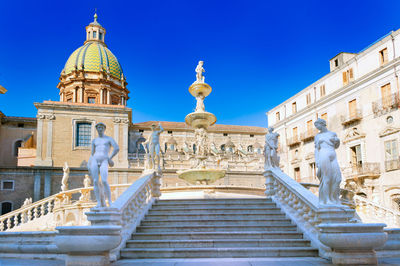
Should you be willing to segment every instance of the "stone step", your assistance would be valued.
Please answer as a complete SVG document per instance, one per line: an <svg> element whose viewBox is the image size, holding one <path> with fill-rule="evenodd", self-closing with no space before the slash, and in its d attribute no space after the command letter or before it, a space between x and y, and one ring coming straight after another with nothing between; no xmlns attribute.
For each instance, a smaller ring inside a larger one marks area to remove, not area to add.
<svg viewBox="0 0 400 266"><path fill-rule="evenodd" d="M143 258L141 259L150 258L228 258L226 257L235 258L258 257L312 257L318 255L318 249L307 247L252 247L248 248L236 247L234 248L156 248L154 249L126 248L121 251L121 258Z"/></svg>
<svg viewBox="0 0 400 266"><path fill-rule="evenodd" d="M179 220L175 219L171 220L145 220L141 222L142 226L193 226L216 225L244 225L242 226L253 225L267 226L272 225L292 225L292 222L288 219L256 219L258 220L247 219L247 217L243 217L244 219L185 219Z"/></svg>
<svg viewBox="0 0 400 266"><path fill-rule="evenodd" d="M197 209L175 210L167 210L163 209L157 210L150 209L149 214L159 214L157 215L164 214L179 214L183 213L190 214L210 214L214 213L237 214L243 214L241 215L250 214L277 214L282 213L280 209L278 208L219 208L215 209L209 208L205 208L203 209Z"/></svg>
<svg viewBox="0 0 400 266"><path fill-rule="evenodd" d="M265 212L259 211L261 212L256 212L249 214L250 213L245 214L241 213L230 213L228 214L223 212L219 212L204 214L197 214L195 213L189 214L185 212L175 212L172 214L153 214L151 213L147 214L145 218L151 220L173 220L196 219L232 219L230 220L237 219L243 219L243 218L255 220L258 219L286 219L286 215L284 213L278 212L270 214L266 214Z"/></svg>
<svg viewBox="0 0 400 266"><path fill-rule="evenodd" d="M230 239L220 240L211 239L207 240L131 240L127 241L127 248L193 248L200 247L198 248L225 247L291 247L309 247L311 243L307 240L301 239L234 239Z"/></svg>
<svg viewBox="0 0 400 266"><path fill-rule="evenodd" d="M162 232L140 233L134 233L132 236L132 240L190 240L194 239L201 240L209 239L213 240L224 239L303 239L303 234L295 231L272 231L268 232L252 231L226 231L224 232Z"/></svg>
<svg viewBox="0 0 400 266"><path fill-rule="evenodd" d="M190 209L191 210L212 209L242 209L246 208L257 209L278 209L274 203L270 203L266 204L193 204L195 205L189 204L177 204L153 205L152 210L186 210Z"/></svg>
<svg viewBox="0 0 400 266"><path fill-rule="evenodd" d="M288 225L213 225L191 226L192 225L186 226L141 226L137 227L137 232L207 232L240 231L264 231L262 232L269 231L267 232L274 231L297 231L297 226L290 224Z"/></svg>
<svg viewBox="0 0 400 266"><path fill-rule="evenodd" d="M157 200L155 204L216 204L214 203L221 204L228 204L243 203L272 203L273 201L269 198L258 198L260 199L252 198L240 198L228 199L224 198L226 199L189 199L191 200L185 199L181 199L161 200Z"/></svg>

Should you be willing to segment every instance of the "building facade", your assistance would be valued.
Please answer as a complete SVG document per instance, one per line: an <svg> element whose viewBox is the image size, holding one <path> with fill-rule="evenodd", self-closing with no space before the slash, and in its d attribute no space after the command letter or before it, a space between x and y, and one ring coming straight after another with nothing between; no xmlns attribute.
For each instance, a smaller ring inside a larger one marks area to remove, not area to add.
<svg viewBox="0 0 400 266"><path fill-rule="evenodd" d="M314 126L315 120L319 118L325 119L329 130L336 132L342 143L337 151L338 160L342 169L343 179L342 186L378 204L394 209L399 211L400 195L400 168L399 157L400 123L399 98L400 29L388 34L358 53L340 53L330 60L330 72L292 97L267 112L269 126L273 126L280 135L280 149L282 169L299 182L310 183L319 183L316 173L314 154L314 136L318 133Z"/></svg>

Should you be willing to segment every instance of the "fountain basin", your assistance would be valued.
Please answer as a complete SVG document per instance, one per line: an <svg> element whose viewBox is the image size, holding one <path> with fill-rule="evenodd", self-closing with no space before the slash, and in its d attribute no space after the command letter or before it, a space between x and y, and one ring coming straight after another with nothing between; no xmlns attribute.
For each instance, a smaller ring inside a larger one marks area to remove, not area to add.
<svg viewBox="0 0 400 266"><path fill-rule="evenodd" d="M225 176L225 170L215 169L187 169L189 170L177 171L177 173L179 178L184 180L194 185L198 184L198 182L202 183L206 183L208 185L209 183L213 183L219 179Z"/></svg>
<svg viewBox="0 0 400 266"><path fill-rule="evenodd" d="M210 94L212 90L210 86L208 84L204 83L198 83L194 82L189 88L189 92L190 92L192 96L197 97L198 95L202 95L205 97L206 97Z"/></svg>
<svg viewBox="0 0 400 266"><path fill-rule="evenodd" d="M187 125L189 125L194 128L203 128L207 129L210 126L216 123L216 118L214 114L207 112L194 112L189 114L185 117L185 121Z"/></svg>

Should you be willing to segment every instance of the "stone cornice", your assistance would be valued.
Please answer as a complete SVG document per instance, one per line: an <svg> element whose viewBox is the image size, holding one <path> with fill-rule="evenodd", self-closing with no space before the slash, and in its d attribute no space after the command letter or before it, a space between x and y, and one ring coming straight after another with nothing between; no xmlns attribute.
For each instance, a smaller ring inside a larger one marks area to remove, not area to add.
<svg viewBox="0 0 400 266"><path fill-rule="evenodd" d="M42 103L34 103L34 104L37 109L41 108L42 109L64 110L75 110L93 112L108 112L121 114L130 113L132 112L132 109L124 106L118 105L93 104L85 103L75 103L59 102L49 101L45 101Z"/></svg>

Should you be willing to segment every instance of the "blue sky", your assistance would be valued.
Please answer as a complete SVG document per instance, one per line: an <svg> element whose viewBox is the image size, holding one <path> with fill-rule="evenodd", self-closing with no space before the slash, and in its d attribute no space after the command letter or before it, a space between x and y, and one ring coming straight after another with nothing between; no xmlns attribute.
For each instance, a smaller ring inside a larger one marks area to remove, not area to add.
<svg viewBox="0 0 400 266"><path fill-rule="evenodd" d="M215 0L189 1L117 1L3 1L0 10L0 83L9 91L4 95L0 95L0 110L8 116L36 116L36 109L32 103L50 99L58 101L58 78L69 55L85 41L85 26L93 20L94 7L98 10L98 20L106 29L106 45L118 58L127 78L131 98L127 105L133 109L133 122L140 122L149 120L180 121L195 108L195 99L188 93L188 88L195 79L195 70L198 60L204 60L206 82L212 86L213 91L205 100L206 110L216 114L219 124L266 126L265 112L329 72L328 60L340 52L358 52L390 31L400 28L400 1L337 1L219 1Z"/></svg>

